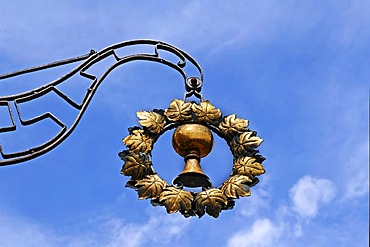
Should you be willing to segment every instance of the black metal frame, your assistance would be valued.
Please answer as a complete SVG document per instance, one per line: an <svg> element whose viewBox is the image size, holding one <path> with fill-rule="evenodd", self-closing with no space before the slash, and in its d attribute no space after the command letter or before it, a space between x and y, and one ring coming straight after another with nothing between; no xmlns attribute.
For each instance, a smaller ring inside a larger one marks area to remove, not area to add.
<svg viewBox="0 0 370 247"><path fill-rule="evenodd" d="M201 91L203 80L203 73L201 68L197 62L189 55L185 52L169 44L160 41L148 40L133 40L119 43L105 48L98 52L91 50L89 54L73 58L10 73L2 75L0 75L0 80L13 77L20 75L80 61L84 61L71 71L60 78L32 90L18 94L0 97L0 106L7 106L10 118L12 123L10 126L0 127L0 133L16 131L16 126L10 104L14 104L21 124L24 126L30 125L48 118L55 122L61 128L58 134L48 141L36 147L23 151L11 153L4 153L0 143L0 152L2 159L0 162L0 166L12 165L33 159L50 151L64 141L74 130L88 106L97 89L111 71L119 66L131 61L142 60L157 62L168 66L178 71L184 79L186 93L185 98L189 97L193 95L200 99L202 98ZM54 92L68 103L72 107L80 111L71 126L67 126L65 123L49 112L37 116L31 119L23 119L18 104L30 101L38 98L50 92ZM62 92L55 87L78 73L82 76L89 79L93 82L87 90L81 104L78 104ZM154 53L133 54L121 57L117 55L116 50L126 47L137 45L149 45L154 46ZM92 74L86 72L91 66L110 56L111 56L117 61L107 69L100 78ZM188 77L184 70L187 60L196 67L199 73L199 77ZM171 53L177 56L180 60L177 64L173 63L160 57L159 50L163 50Z"/></svg>

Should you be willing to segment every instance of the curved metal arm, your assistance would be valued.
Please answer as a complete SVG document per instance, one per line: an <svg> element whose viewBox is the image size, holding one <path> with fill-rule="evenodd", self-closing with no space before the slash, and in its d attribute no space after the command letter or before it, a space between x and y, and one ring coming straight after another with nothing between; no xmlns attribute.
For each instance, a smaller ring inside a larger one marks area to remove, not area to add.
<svg viewBox="0 0 370 247"><path fill-rule="evenodd" d="M35 158L48 152L57 146L67 138L74 130L88 106L97 89L110 72L119 66L131 61L142 60L157 62L168 66L178 71L184 79L186 93L185 98L194 95L199 98L203 80L203 73L198 63L189 55L185 52L169 44L160 41L148 40L133 40L112 45L98 52L92 51L88 54L74 58L60 61L7 74L0 75L0 80L45 69L51 68L78 61L84 60L81 64L71 71L58 79L32 90L13 95L0 97L0 106L7 106L12 125L10 126L0 127L0 133L5 132L11 132L16 130L16 126L11 108L11 103L14 103L21 125L30 125L45 119L49 119L56 123L61 128L58 134L48 141L36 147L23 151L11 153L5 153L0 143L0 152L2 159L0 162L0 166L4 166L23 162ZM31 119L26 120L22 118L18 105L41 97L51 92L54 92L71 106L80 111L71 126L67 126L65 123L49 112L43 114ZM67 80L77 73L81 76L91 80L91 84L87 90L81 104L77 103L55 87ZM149 53L133 54L121 57L116 52L117 49L137 45L150 45L154 47L153 53ZM87 72L90 67L108 57L113 57L115 61L103 74L99 79L97 76ZM199 77L188 77L184 70L188 60L199 71ZM160 49L169 52L177 56L180 60L176 64L161 57L159 53Z"/></svg>

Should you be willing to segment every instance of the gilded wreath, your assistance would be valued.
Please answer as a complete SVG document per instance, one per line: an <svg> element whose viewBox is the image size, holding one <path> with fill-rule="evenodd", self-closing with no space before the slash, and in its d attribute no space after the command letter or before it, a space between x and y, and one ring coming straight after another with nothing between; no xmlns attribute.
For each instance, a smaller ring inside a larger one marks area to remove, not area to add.
<svg viewBox="0 0 370 247"><path fill-rule="evenodd" d="M169 108L164 110L143 111L137 112L140 125L129 129L129 135L122 140L129 149L118 153L124 163L120 174L131 177L126 186L133 188L137 191L139 199L151 199L151 203L155 206L165 206L168 213L179 212L186 217L197 216L201 217L206 213L216 218L222 210L232 209L235 204L234 200L240 197L250 196L250 188L259 182L257 177L265 172L262 163L265 159L256 148L264 141L257 136L256 132L248 129L248 120L237 118L236 114L225 116L207 100L199 103L191 102L175 99L171 103ZM168 130L181 126L187 124L200 124L210 129L221 137L226 140L233 156L233 165L230 177L218 187L204 187L201 192L186 191L183 186L176 184L169 184L165 181L155 172L151 159L151 153L154 144L161 135Z"/></svg>

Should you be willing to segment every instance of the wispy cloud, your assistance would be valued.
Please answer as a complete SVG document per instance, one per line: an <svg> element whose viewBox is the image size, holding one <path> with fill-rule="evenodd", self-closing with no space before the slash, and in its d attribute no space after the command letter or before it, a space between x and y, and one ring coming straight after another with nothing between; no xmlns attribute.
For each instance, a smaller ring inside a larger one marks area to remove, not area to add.
<svg viewBox="0 0 370 247"><path fill-rule="evenodd" d="M269 42L282 38L281 34L290 35L298 38L313 28L318 28L327 16L322 13L328 10L319 5L311 3L299 4L282 4L278 1L270 0L262 3L248 2L237 2L233 3L205 1L201 2L192 1L181 4L176 4L176 11L163 11L163 6L146 1L145 5L149 5L151 10L139 5L125 5L123 9L120 4L114 3L103 5L95 3L90 6L80 3L72 2L53 3L52 7L35 1L21 2L14 1L3 3L2 8L0 42L0 51L21 59L31 60L37 57L44 59L74 52L83 51L92 48L99 49L113 42L138 38L148 38L161 39L168 42L187 47L192 46L194 50L200 50L207 47L208 52L243 43ZM344 25L352 16L354 11L359 8L357 3L349 4L329 1L331 17L336 16L336 26ZM346 26L346 39L357 36L359 28L350 28ZM351 9L344 16L339 8L344 7ZM24 11L21 15L14 15L20 8ZM351 21L352 25L359 26L357 22ZM362 19L367 20L366 15L362 14ZM108 15L116 18L103 18ZM356 31L353 35L348 30ZM88 47L83 47L79 44L88 45ZM207 8L207 14L203 13ZM69 13L67 19L65 13ZM172 4L168 1L166 5Z"/></svg>
<svg viewBox="0 0 370 247"><path fill-rule="evenodd" d="M55 247L55 237L51 231L28 219L15 216L11 215L8 213L0 212L0 246L8 247L17 246L23 246L27 247L36 246Z"/></svg>
<svg viewBox="0 0 370 247"><path fill-rule="evenodd" d="M110 217L103 220L91 220L89 230L85 232L81 231L70 233L61 233L47 226L29 219L3 212L0 212L0 246L5 247L12 247L16 246L29 247L37 246L48 247L60 247L64 246L73 247L88 247L97 246L114 247L123 246L132 247L147 246L151 244L157 244L163 246L169 245L177 240L189 225L189 221L184 222L182 216L178 215L153 214L149 216L147 222L139 223L126 222L120 218ZM102 215L97 218L102 219Z"/></svg>
<svg viewBox="0 0 370 247"><path fill-rule="evenodd" d="M369 193L369 155L369 144L368 129L369 123L368 114L368 86L360 83L362 79L359 75L358 82L354 85L346 85L345 79L339 78L340 73L335 75L324 89L325 95L321 100L322 110L318 115L320 128L324 130L325 135L321 137L323 141L320 145L322 149L319 153L322 161L329 165L320 167L335 181L338 186L338 190L344 191L343 198L345 200L352 198L360 198Z"/></svg>
<svg viewBox="0 0 370 247"><path fill-rule="evenodd" d="M178 215L172 215L175 217L170 217L167 215L156 215L152 214L146 223L142 224L128 224L123 222L122 219L112 219L106 223L106 230L110 236L108 242L105 246L111 247L126 246L134 247L141 246L146 246L150 244L165 246L176 240L181 236L181 232L185 231L190 222L183 222L182 216Z"/></svg>
<svg viewBox="0 0 370 247"><path fill-rule="evenodd" d="M368 195L369 191L369 168L368 164L369 146L368 142L358 145L356 150L348 160L345 164L345 170L347 170L349 174L354 174L351 176L349 176L347 181L344 195L344 199L349 199L357 197L361 197L365 195Z"/></svg>
<svg viewBox="0 0 370 247"><path fill-rule="evenodd" d="M252 191L252 197L238 200L234 211L222 213L219 219L184 220L179 214L166 216L163 208L130 220L122 212L121 217L111 215L89 221L86 228L62 232L46 209L42 223L33 218L39 217L27 209L29 203L34 207L40 207L40 202L12 199L11 203L19 205L20 211L28 213L27 217L0 211L0 246L98 247L165 245L199 245L207 241L194 226L202 226L207 237L220 245L241 246L368 246L368 129L368 84L363 61L367 51L369 32L365 28L370 20L365 1L325 1L319 4L311 2L288 3L272 0L261 2L241 1L233 3L206 1L188 1L160 4L149 1L133 4L122 3L118 1L86 3L81 1L50 3L14 0L0 3L0 66L21 68L85 53L91 48L98 50L113 43L138 38L152 38L171 43L188 52L209 70L205 71L207 81L214 74L214 85L203 89L215 92L214 100L222 103L218 107L234 107L231 113L245 114L259 104L254 114L262 119L259 125L267 131L261 134L270 148L266 166L267 174ZM114 149L108 142L99 139L136 123L135 112L143 109L166 108L171 98L183 96L183 86L173 74L157 75L157 66L153 70L140 64L140 68L127 66L122 74L114 73L106 82L113 87L101 87L94 102L101 100L106 108L104 118L119 118L120 127L102 130L102 115L93 111L90 120L98 125L81 131L79 136L66 145L79 147L78 156L92 147ZM76 174L86 174L86 166L73 167L73 173L63 164L67 157L65 152L55 156L51 169L72 177ZM9 194L16 191L20 198L33 191L34 187L26 188L29 183L16 183L20 187L7 189L7 180L19 181L18 173L7 171L1 187ZM247 83L249 73L255 73L259 85L256 90ZM91 209L91 203L82 190L80 204L85 210ZM93 190L97 185L96 177L85 176L84 181ZM83 158L85 164L96 164L96 154ZM110 166L97 166L90 170L103 174ZM32 171L53 178L35 165ZM59 174L58 180L71 191L76 189L65 183ZM112 177L106 176L97 184L101 187ZM86 139L81 133L91 136L101 134L97 139ZM224 88L233 88L229 98L225 95ZM246 105L246 98L255 99L256 104ZM56 201L61 201L66 196L61 193ZM260 187L268 183L270 188ZM23 178L33 177L26 173ZM66 208L66 212L77 212ZM354 205L355 200L361 207Z"/></svg>
<svg viewBox="0 0 370 247"><path fill-rule="evenodd" d="M329 227L332 232L321 231L322 226L317 219L322 217L342 208L333 198L335 189L332 181L324 178L316 178L309 176L303 176L291 187L289 201L280 200L277 206L268 201L264 204L263 200L258 203L264 210L255 209L253 214L238 213L232 214L228 225L222 224L223 228L233 230L221 231L226 234L225 246L262 246L295 246L299 243L304 246L309 243L315 246L328 246L330 239L325 236L329 234L340 234L338 241L344 246L351 241L354 233L360 239L359 243L365 243L363 225L359 225L353 218L350 222ZM114 247L123 246L136 247L152 245L171 246L182 243L198 243L199 238L191 238L191 233L198 230L192 228L199 226L201 222L190 220L184 220L180 214L167 215L162 207L157 210L150 208L151 213L147 214L144 221L136 222L129 222L123 218L113 216L108 212L95 212L96 217L90 217L88 222L83 223L84 227L78 227L79 231L61 232L46 224L2 211L0 215L0 245L6 247L20 246L25 247L31 246L64 247L90 247L97 246ZM216 236L221 229L214 229L207 236ZM270 190L262 192L262 198L269 198ZM248 223L235 225L235 222L241 222L243 215ZM254 195L260 194L260 191L255 191ZM345 205L346 202L338 202ZM363 231L354 230L358 228Z"/></svg>
<svg viewBox="0 0 370 247"><path fill-rule="evenodd" d="M309 176L306 176L300 179L299 179L297 183L290 189L289 193L293 204L292 209L302 217L308 218L313 217L317 215L320 207L331 202L335 195L335 186L330 180L321 178L313 178Z"/></svg>
<svg viewBox="0 0 370 247"><path fill-rule="evenodd" d="M367 243L364 225L356 219L349 219L339 225L335 224L330 225L327 230L323 231L323 226L319 222L330 215L336 214L336 210L340 211L347 202L335 199L336 192L336 188L334 184L331 180L324 178L319 178L306 175L302 177L293 185L289 191L289 201L281 200L278 206L269 205L269 212L260 212L255 215L253 223L248 227L241 228L228 238L227 246L322 246L330 246L335 243L340 246L346 246L352 242L354 233L360 239L354 246L362 246ZM247 215L249 221L251 215ZM330 235L330 238L326 237Z"/></svg>
<svg viewBox="0 0 370 247"><path fill-rule="evenodd" d="M264 218L255 221L251 227L251 228L237 233L228 240L227 246L232 247L257 247L272 246L274 242L278 239L281 233L281 229L268 219Z"/></svg>

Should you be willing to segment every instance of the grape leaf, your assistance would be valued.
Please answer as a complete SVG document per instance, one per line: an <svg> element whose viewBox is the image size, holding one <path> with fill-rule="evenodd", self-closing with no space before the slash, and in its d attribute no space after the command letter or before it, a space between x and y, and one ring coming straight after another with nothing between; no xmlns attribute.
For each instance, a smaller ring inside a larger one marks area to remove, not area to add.
<svg viewBox="0 0 370 247"><path fill-rule="evenodd" d="M212 124L213 123L218 122L221 117L221 111L213 106L208 100L206 101L201 101L199 105L197 104L193 104L192 107L194 114L199 121L204 121Z"/></svg>
<svg viewBox="0 0 370 247"><path fill-rule="evenodd" d="M159 197L163 190L166 185L166 182L160 178L157 174L152 174L154 175L149 175L138 181L137 182L135 186L137 188L138 196L139 194L139 199L145 199L150 198L155 199Z"/></svg>
<svg viewBox="0 0 370 247"><path fill-rule="evenodd" d="M215 218L217 218L222 209L226 206L228 202L226 197L220 189L215 188L211 188L201 192L196 195L195 201L196 211L198 216L201 217L207 212L207 213Z"/></svg>
<svg viewBox="0 0 370 247"><path fill-rule="evenodd" d="M192 206L193 196L190 192L171 186L170 186L166 188L165 188L163 192L161 193L159 198L159 202L164 204L168 213L170 214L179 211L184 214L186 214L192 210Z"/></svg>
<svg viewBox="0 0 370 247"><path fill-rule="evenodd" d="M122 157L125 162L121 170L121 174L125 175L126 176L132 176L132 180L141 179L145 176L150 174L153 173L152 164L151 160L149 156L143 153L126 152L125 156Z"/></svg>
<svg viewBox="0 0 370 247"><path fill-rule="evenodd" d="M225 136L230 135L236 134L240 134L246 131L247 125L248 127L249 121L247 120L241 119L236 117L236 114L232 114L224 118L219 127L221 131Z"/></svg>
<svg viewBox="0 0 370 247"><path fill-rule="evenodd" d="M244 157L239 159L235 160L233 170L234 174L243 175L247 176L251 179L253 180L255 176L257 176L265 173L265 171L262 165L258 162L257 162L255 158L251 157Z"/></svg>
<svg viewBox="0 0 370 247"><path fill-rule="evenodd" d="M223 183L221 189L225 195L229 198L234 198L232 199L239 198L239 196L245 197L243 196L250 196L250 192L249 187L246 183L252 183L252 181L249 177L242 175L235 175L233 176L232 176L227 180Z"/></svg>
<svg viewBox="0 0 370 247"><path fill-rule="evenodd" d="M164 126L165 124L165 120L163 116L155 112L151 112L141 111L136 113L139 120L140 125L146 127L150 133L158 134L163 131Z"/></svg>
<svg viewBox="0 0 370 247"><path fill-rule="evenodd" d="M149 153L152 149L153 140L143 132L145 131L141 129L134 129L136 130L132 130L132 132L130 135L123 139L124 144L132 151L136 152L140 152Z"/></svg>
<svg viewBox="0 0 370 247"><path fill-rule="evenodd" d="M263 141L264 140L260 138L256 136L255 137L255 132L251 132L249 131L243 133L238 137L236 137L232 140L231 145L233 152L236 153L243 154L250 153L253 148L255 148L259 146Z"/></svg>
<svg viewBox="0 0 370 247"><path fill-rule="evenodd" d="M170 108L165 110L165 113L164 113L169 120L172 121L176 122L177 121L181 121L186 120L191 118L191 103L189 102L185 102L182 100L178 100L176 99L172 101L170 105Z"/></svg>

